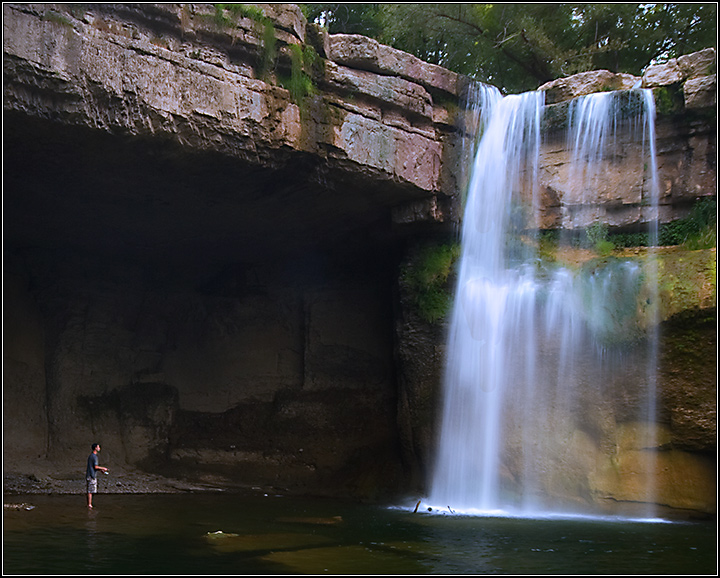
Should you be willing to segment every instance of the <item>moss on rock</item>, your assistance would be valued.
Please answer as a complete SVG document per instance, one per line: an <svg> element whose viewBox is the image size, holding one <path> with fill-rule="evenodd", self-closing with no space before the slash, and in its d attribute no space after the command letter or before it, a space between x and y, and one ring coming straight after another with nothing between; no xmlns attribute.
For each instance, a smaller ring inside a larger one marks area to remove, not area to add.
<svg viewBox="0 0 720 578"><path fill-rule="evenodd" d="M457 243L428 244L417 251L401 269L401 283L407 290L410 301L421 318L426 322L435 323L444 318L450 310L452 303L451 286L450 278L460 254L460 247Z"/></svg>

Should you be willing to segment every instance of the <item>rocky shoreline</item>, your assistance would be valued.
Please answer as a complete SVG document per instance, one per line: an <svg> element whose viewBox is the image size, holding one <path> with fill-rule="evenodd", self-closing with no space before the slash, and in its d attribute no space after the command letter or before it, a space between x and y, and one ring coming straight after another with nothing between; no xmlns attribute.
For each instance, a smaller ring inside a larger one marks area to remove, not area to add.
<svg viewBox="0 0 720 578"><path fill-rule="evenodd" d="M174 493L208 491L221 491L222 488L192 484L178 480L145 474L129 473L117 476L101 478L98 493ZM77 476L73 479L48 475L5 473L4 478L4 497L7 502L7 496L33 494L83 494L85 490L85 480Z"/></svg>
<svg viewBox="0 0 720 578"><path fill-rule="evenodd" d="M53 464L39 463L32 472L20 471L20 468L4 469L3 480L4 505L11 508L19 504L19 499L27 500L27 495L80 494L85 494L84 471L68 471ZM229 490L226 480L209 478L194 482L152 474L126 468L112 467L108 475L100 475L98 493L113 494L185 493L218 492ZM237 491L241 488L231 488Z"/></svg>

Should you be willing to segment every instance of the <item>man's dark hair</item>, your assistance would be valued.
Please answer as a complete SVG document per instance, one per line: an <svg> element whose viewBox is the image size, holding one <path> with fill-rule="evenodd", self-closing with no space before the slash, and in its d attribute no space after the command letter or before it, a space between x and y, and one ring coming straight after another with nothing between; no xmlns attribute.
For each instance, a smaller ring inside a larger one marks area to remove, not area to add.
<svg viewBox="0 0 720 578"><path fill-rule="evenodd" d="M91 450L92 449L93 452L96 448L100 447L100 444L98 443L94 443L93 442Z"/></svg>

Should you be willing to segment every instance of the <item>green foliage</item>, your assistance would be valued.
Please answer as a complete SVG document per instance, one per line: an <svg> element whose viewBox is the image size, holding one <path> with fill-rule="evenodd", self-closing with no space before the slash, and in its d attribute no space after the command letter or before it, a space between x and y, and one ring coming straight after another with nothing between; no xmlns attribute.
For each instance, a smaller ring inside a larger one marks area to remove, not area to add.
<svg viewBox="0 0 720 578"><path fill-rule="evenodd" d="M556 258L556 253L560 243L560 231L556 230L541 230L538 235L538 252L541 262L553 262Z"/></svg>
<svg viewBox="0 0 720 578"><path fill-rule="evenodd" d="M716 226L714 223L706 227L702 230L688 236L683 245L690 250L706 249L716 247L717 243Z"/></svg>
<svg viewBox="0 0 720 578"><path fill-rule="evenodd" d="M672 86L654 87L653 92L656 109L659 114L668 114L684 109L684 97L682 92L679 88Z"/></svg>
<svg viewBox="0 0 720 578"><path fill-rule="evenodd" d="M294 102L299 102L304 98L312 93L314 89L312 77L314 67L318 60L318 55L312 46L290 45L291 67L291 74L289 78L283 76L279 80L281 85L289 91Z"/></svg>
<svg viewBox="0 0 720 578"><path fill-rule="evenodd" d="M260 9L255 6L243 4L214 4L215 13L214 17L217 24L222 27L232 27L236 25L237 18L242 17L246 17L258 22L264 23L269 20Z"/></svg>
<svg viewBox="0 0 720 578"><path fill-rule="evenodd" d="M716 246L716 220L717 210L715 198L705 198L698 201L693 207L687 217L661 225L658 232L658 245L663 246L674 246L681 245L691 250L710 248ZM637 247L649 245L649 234L644 232L610 234L609 238L616 247Z"/></svg>
<svg viewBox="0 0 720 578"><path fill-rule="evenodd" d="M261 61L258 67L258 72L261 77L274 69L277 55L275 29L272 20L266 17L262 10L255 6L243 4L214 4L214 21L217 26L224 29L236 27L238 18L248 18L258 23L263 26L262 41L263 39L263 52Z"/></svg>
<svg viewBox="0 0 720 578"><path fill-rule="evenodd" d="M689 248L699 249L715 246L716 242L716 199L707 198L695 203L688 217L667 224L660 228L659 237L659 245L685 245Z"/></svg>
<svg viewBox="0 0 720 578"><path fill-rule="evenodd" d="M605 224L600 222L596 222L586 229L586 235L587 245L588 245L601 255L609 255L615 247L614 243L608 240L609 234L609 227Z"/></svg>
<svg viewBox="0 0 720 578"><path fill-rule="evenodd" d="M586 236L588 241L591 246L595 245L600 242L607 240L609 230L607 225L598 221L594 223L586 229Z"/></svg>
<svg viewBox="0 0 720 578"><path fill-rule="evenodd" d="M551 259L560 244L567 244L595 250L600 256L608 256L615 248L650 247L650 235L648 231L625 232L613 233L605 223L595 222L578 235L566 237L559 231L542 231L538 237L540 254L543 258ZM687 249L692 250L712 248L716 246L716 220L717 210L715 198L705 198L696 202L688 216L659 226L657 237L657 246L682 246Z"/></svg>
<svg viewBox="0 0 720 578"><path fill-rule="evenodd" d="M259 73L262 76L270 72L275 66L277 52L276 45L276 41L274 25L269 19L262 20L263 28L263 55Z"/></svg>
<svg viewBox="0 0 720 578"><path fill-rule="evenodd" d="M605 346L618 345L641 336L643 323L640 317L638 304L641 298L644 279L642 275L627 274L626 260L607 256L586 262L580 269L578 279L581 298L584 304L583 311L586 320L596 339ZM613 300L604 302L598 298L600 292L612 294Z"/></svg>
<svg viewBox="0 0 720 578"><path fill-rule="evenodd" d="M601 255L605 256L611 254L615 248L615 244L608 240L604 240L598 242L595 246L595 250Z"/></svg>
<svg viewBox="0 0 720 578"><path fill-rule="evenodd" d="M649 245L649 236L648 232L644 231L643 232L625 233L616 233L612 235L612 240L615 246L622 248L625 247L645 247Z"/></svg>
<svg viewBox="0 0 720 578"><path fill-rule="evenodd" d="M43 13L41 17L42 20L47 21L53 22L57 24L71 28L72 27L72 23L69 18L62 14L56 11L50 10L50 11Z"/></svg>
<svg viewBox="0 0 720 578"><path fill-rule="evenodd" d="M460 248L458 244L443 244L424 247L407 265L402 268L401 279L407 288L412 302L422 319L433 324L445 317L450 310L452 301L451 294L448 288L450 278L460 254Z"/></svg>
<svg viewBox="0 0 720 578"><path fill-rule="evenodd" d="M338 3L334 4L326 3L319 3L315 4L300 4L302 10L308 21L321 23L332 33L358 34L378 39L381 35L384 27L385 15L385 9L383 4Z"/></svg>
<svg viewBox="0 0 720 578"><path fill-rule="evenodd" d="M307 18L325 25L331 33L350 33L363 34L437 64L494 85L508 92L533 90L547 81L588 70L603 69L640 75L647 65L716 45L717 31L717 7L715 3L679 3L645 4L634 3L584 4L506 3L486 4L438 3L430 4L397 3L393 4L302 4Z"/></svg>
<svg viewBox="0 0 720 578"><path fill-rule="evenodd" d="M236 26L238 17L249 18L263 26L262 38L263 46L263 52L261 60L258 66L258 74L262 77L274 71L277 66L277 42L274 24L260 9L253 5L239 4L214 4L214 19L217 25L224 28L230 28ZM293 44L289 46L291 65L290 76L279 76L278 83L289 91L294 102L299 102L305 97L313 92L313 69L319 59L315 50L310 46L301 46Z"/></svg>

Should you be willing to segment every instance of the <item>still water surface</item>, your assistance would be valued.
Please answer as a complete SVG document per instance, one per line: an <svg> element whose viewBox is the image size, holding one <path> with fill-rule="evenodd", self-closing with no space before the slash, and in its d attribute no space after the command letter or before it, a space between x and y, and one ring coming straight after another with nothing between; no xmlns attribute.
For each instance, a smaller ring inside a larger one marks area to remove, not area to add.
<svg viewBox="0 0 720 578"><path fill-rule="evenodd" d="M4 511L4 574L151 574L174 575L220 574L717 574L717 535L715 522L639 522L596 520L537 520L456 516L327 500L313 500L274 496L210 495L96 495L94 511L87 511L82 496L14 496L11 501L34 504L31 511Z"/></svg>

